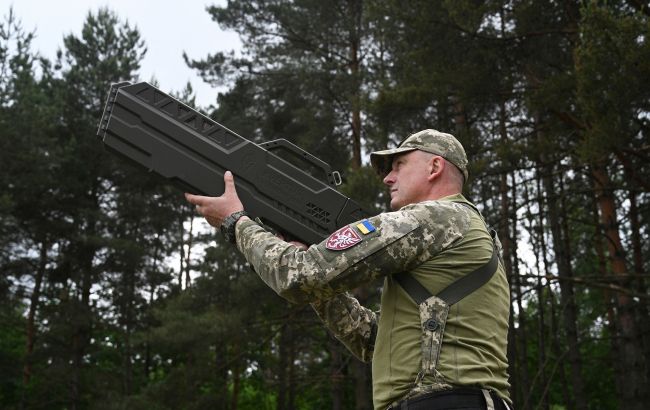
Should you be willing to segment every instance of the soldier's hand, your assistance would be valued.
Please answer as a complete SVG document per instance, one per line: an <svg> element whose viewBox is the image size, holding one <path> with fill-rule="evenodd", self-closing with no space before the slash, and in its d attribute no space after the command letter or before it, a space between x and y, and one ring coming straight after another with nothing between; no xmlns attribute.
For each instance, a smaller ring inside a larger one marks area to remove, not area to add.
<svg viewBox="0 0 650 410"><path fill-rule="evenodd" d="M295 246L296 246L302 250L307 250L308 248L309 247L305 244L297 241L289 241L287 242Z"/></svg>
<svg viewBox="0 0 650 410"><path fill-rule="evenodd" d="M196 209L207 221L211 225L218 228L222 223L224 219L233 213L244 209L242 204L237 194L232 173L229 171L224 172L224 181L225 189L224 194L218 197L202 196L185 193L185 197L187 201L196 206Z"/></svg>
<svg viewBox="0 0 650 410"><path fill-rule="evenodd" d="M280 233L277 233L276 236L277 237L282 240L293 245L297 247L301 250L303 250L303 251L308 249L308 245L298 241L292 241L286 240L284 236Z"/></svg>

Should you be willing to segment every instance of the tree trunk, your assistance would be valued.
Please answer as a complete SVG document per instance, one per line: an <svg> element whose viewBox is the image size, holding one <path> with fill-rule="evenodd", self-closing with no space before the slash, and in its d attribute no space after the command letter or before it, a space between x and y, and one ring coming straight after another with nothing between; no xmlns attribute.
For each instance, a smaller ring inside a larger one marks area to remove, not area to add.
<svg viewBox="0 0 650 410"><path fill-rule="evenodd" d="M82 375L84 364L84 358L91 335L92 321L92 310L90 302L90 295L92 286L94 283L94 269L93 262L96 252L96 246L83 241L80 245L81 246L80 259L79 257L82 276L80 285L81 291L81 300L77 301L75 308L79 313L72 340L73 358L73 367L71 377L70 391L71 395L71 408L75 410L81 406L82 388L81 390ZM89 231L84 233L86 237L91 238L95 236L95 230L94 221L89 223Z"/></svg>
<svg viewBox="0 0 650 410"><path fill-rule="evenodd" d="M466 151L469 147L466 145L472 145L466 140L469 136L469 127L467 119L467 114L463 102L457 97L452 94L450 101L452 105L454 126L456 135L455 136L464 144Z"/></svg>
<svg viewBox="0 0 650 410"><path fill-rule="evenodd" d="M155 295L157 287L155 281L155 274L157 270L160 254L160 247L156 246L153 259L153 265L150 270L151 274L149 279L151 280L150 284L150 293L148 301L148 308L152 307L155 299ZM149 380L151 373L151 345L150 341L151 335L150 328L148 325L146 331L145 351L144 366L144 370L145 380Z"/></svg>
<svg viewBox="0 0 650 410"><path fill-rule="evenodd" d="M287 330L288 324L285 318L285 322L282 326L280 333L278 351L279 349L278 372L278 393L276 405L277 410L288 410L288 384L287 380L288 354L288 343Z"/></svg>
<svg viewBox="0 0 650 410"><path fill-rule="evenodd" d="M287 377L288 385L288 393L287 410L295 410L296 388L295 370L296 348L296 340L294 332L294 328L291 323L293 319L293 314L289 320L287 328L288 356L288 379Z"/></svg>
<svg viewBox="0 0 650 410"><path fill-rule="evenodd" d="M77 245L78 253L72 256L77 260L81 275L79 286L81 293L81 300L76 300L75 310L76 320L74 327L74 333L72 338L73 364L70 387L71 399L71 409L75 410L80 406L82 394L81 387L84 358L90 340L93 321L90 296L92 287L95 282L95 270L94 261L99 245L94 242L99 230L97 218L91 213L84 222L86 226L79 231L81 237ZM100 181L96 179L87 198L93 205L91 209L96 210L100 209L99 202Z"/></svg>
<svg viewBox="0 0 650 410"><path fill-rule="evenodd" d="M133 368L132 363L132 354L131 335L133 324L132 313L133 315L133 301L135 292L134 277L136 272L122 272L122 277L124 290L122 311L123 335L122 359L123 363L123 393L126 397L132 393Z"/></svg>
<svg viewBox="0 0 650 410"><path fill-rule="evenodd" d="M287 317L286 323L282 329L280 352L283 358L280 362L283 368L282 372L283 376L280 380L281 388L285 395L284 402L284 407L278 407L278 409L295 410L296 392L295 367L294 363L296 355L296 349L295 338L293 332L293 326L291 323L295 315L291 314Z"/></svg>
<svg viewBox="0 0 650 410"><path fill-rule="evenodd" d="M216 397L216 401L222 404L217 408L226 410L228 401L228 376L227 345L221 341L217 340L215 344L215 375Z"/></svg>
<svg viewBox="0 0 650 410"><path fill-rule="evenodd" d="M538 384L542 387L540 403L543 408L548 408L548 401L546 371L546 331L545 312L546 306L544 293L546 289L543 283L542 277L546 276L549 264L547 258L548 253L544 228L544 215L542 211L544 208L544 200L541 194L541 187L539 179L537 177L537 188L538 194L537 201L539 209L537 227L535 230L537 233L537 238L534 242L534 251L538 275L537 284L538 314L538 318L537 322L538 326L538 370L540 380ZM528 404L533 392L532 389L526 401ZM529 209L529 213L532 223L532 213ZM550 286L548 289L551 292Z"/></svg>
<svg viewBox="0 0 650 410"><path fill-rule="evenodd" d="M23 387L25 390L30 381L32 372L32 354L34 349L35 337L35 316L38 309L39 301L41 292L42 282L45 274L47 263L47 257L48 245L45 241L41 241L38 268L35 273L34 288L30 300L30 305L27 319L26 330L26 344L25 361L23 371Z"/></svg>
<svg viewBox="0 0 650 410"><path fill-rule="evenodd" d="M232 383L233 387L232 390L231 403L230 410L237 410L238 406L238 402L240 386L240 381L239 360L241 359L236 359L232 364L231 373L232 371ZM233 357L238 358L240 353L239 345L236 341L233 347ZM278 407L278 410L282 408Z"/></svg>
<svg viewBox="0 0 650 410"><path fill-rule="evenodd" d="M512 184L510 188L508 185L508 180L510 164L502 160L499 189L500 197L500 210L498 228L498 233L502 246L504 267L508 281L511 288L514 281L515 269L512 267L517 265L516 247L514 246L517 220L516 215L516 193L517 195L514 172L512 175ZM511 366L514 366L516 353L512 348L516 340L514 337L514 310L511 303L509 318L508 347L508 359ZM502 144L507 145L509 141L507 130L507 112L504 99L500 100L499 123L500 136ZM511 207L509 195L512 195L513 203Z"/></svg>
<svg viewBox="0 0 650 410"><path fill-rule="evenodd" d="M581 410L587 410L588 402L584 387L581 355L579 349L579 342L577 324L577 311L573 283L570 279L573 277L570 250L566 248L567 242L562 233L562 220L559 210L558 201L561 195L555 194L553 167L547 163L548 159L540 155L538 162L542 173L541 177L547 197L546 203L553 244L553 250L555 255L558 277L570 280L559 280L561 302L565 329L568 347L568 359L571 369L571 377L572 389L575 401L575 408ZM544 142L541 132L538 136L540 143Z"/></svg>
<svg viewBox="0 0 650 410"><path fill-rule="evenodd" d="M509 195L510 191L508 185L508 170L511 164L501 161L501 169L499 190L501 199L500 204L500 215L498 227L498 231L503 250L503 259L507 276L511 277L513 271L512 266L513 264L511 250L513 246L510 233L510 218L512 214L510 211L510 204ZM505 146L509 145L509 140L507 132L506 118L507 114L504 100L500 100L499 122L499 126L501 143ZM513 200L515 197L516 191L513 185L512 190Z"/></svg>
<svg viewBox="0 0 650 410"><path fill-rule="evenodd" d="M122 353L123 357L123 393L126 397L132 393L133 369L132 354L131 338L130 340L131 333L131 326L127 324L124 330L124 344Z"/></svg>
<svg viewBox="0 0 650 410"><path fill-rule="evenodd" d="M361 156L361 131L362 127L361 122L361 62L359 56L360 52L361 40L360 32L361 28L363 4L363 0L349 0L348 2L350 15L352 20L352 24L350 28L350 36L349 40L350 46L350 56L349 65L350 71L353 81L353 91L351 95L351 111L352 145L353 149L351 165L353 169L359 169L362 163Z"/></svg>
<svg viewBox="0 0 650 410"><path fill-rule="evenodd" d="M619 405L621 409L633 410L646 408L647 404L650 400L644 354L641 344L640 332L634 319L635 307L634 300L628 295L618 291L615 296L617 311L617 316L619 348L619 358L623 372L617 376L625 380L622 384L623 389ZM612 192L612 188L606 168L605 163L596 163L592 165L591 171L594 181L601 223L603 227L607 246L609 267L614 275L621 278L619 285L629 287L630 283L625 258L625 254L618 230L616 214L616 205Z"/></svg>
<svg viewBox="0 0 650 410"><path fill-rule="evenodd" d="M527 357L527 316L523 306L521 277L518 272L516 265L511 263L509 267L513 270L511 280L511 290L513 293L511 305L511 316L513 316L509 333L514 335L509 341L512 345L512 351L509 360L513 360L516 365L513 375L514 376L513 383L513 399L517 408L527 409L526 398L530 389L530 378ZM515 322L514 315L515 310L517 313L518 328L514 326ZM510 247L514 250L514 245Z"/></svg>
<svg viewBox="0 0 650 410"><path fill-rule="evenodd" d="M355 410L371 410L372 405L370 366L367 364L360 361L355 358L352 358L351 365L356 382L355 389Z"/></svg>
<svg viewBox="0 0 650 410"><path fill-rule="evenodd" d="M341 372L342 370L342 359L339 347L339 343L333 336L329 335L328 340L331 360L330 375L332 407L332 410L343 410L343 390L342 386L343 376Z"/></svg>
<svg viewBox="0 0 650 410"><path fill-rule="evenodd" d="M616 319L614 309L613 297L609 289L603 289L603 300L607 318L607 327L609 332L610 348L609 357L614 374L615 389L618 397L622 397L623 385L623 379L617 376L623 372L619 358L618 349L618 343L616 339L617 329ZM604 236L599 220L599 214L597 202L597 198L593 198L591 210L595 232L593 240L593 246L596 253L598 265L598 274L604 278L607 278L607 262L603 245L602 240Z"/></svg>
<svg viewBox="0 0 650 410"><path fill-rule="evenodd" d="M565 371L564 362L565 352L563 352L560 343L560 338L556 336L551 339L552 350L556 360L555 367L558 374L558 377L562 392L563 401L567 409L571 409L575 408L574 406L572 397L569 391L569 386ZM556 301L553 293L549 293L550 310L550 330L552 335L559 335L558 316L556 309ZM549 376L553 379L553 373Z"/></svg>
<svg viewBox="0 0 650 410"><path fill-rule="evenodd" d="M293 315L289 314L286 318L280 333L279 348L278 381L279 381L277 402L276 407L279 410L294 410L295 406L295 388L294 369L295 347L292 323Z"/></svg>
<svg viewBox="0 0 650 410"><path fill-rule="evenodd" d="M643 295L647 294L647 289L644 277L645 272L643 260L643 251L641 241L641 226L639 220L636 189L629 192L630 209L629 213L630 217L631 236L631 243L633 251L633 255L634 277L636 281L635 289L638 293ZM650 317L648 307L647 299L640 298L637 304L636 322L640 324L640 330L642 338L642 343L645 354L646 376L650 381ZM630 177L625 177L629 181Z"/></svg>
<svg viewBox="0 0 650 410"><path fill-rule="evenodd" d="M524 400L530 390L530 377L527 358L527 347L528 343L527 332L527 317L523 304L521 278L517 274L514 278L514 287L515 299L518 315L518 325L515 343L516 353L517 351L516 359L518 362L518 368L517 383L519 392L520 402L525 406L520 409L526 409Z"/></svg>

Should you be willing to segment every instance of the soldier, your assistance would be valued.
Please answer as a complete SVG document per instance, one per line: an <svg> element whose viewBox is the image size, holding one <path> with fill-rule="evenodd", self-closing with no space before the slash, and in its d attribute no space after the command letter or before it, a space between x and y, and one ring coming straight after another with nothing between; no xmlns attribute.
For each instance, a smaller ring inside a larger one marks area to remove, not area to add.
<svg viewBox="0 0 650 410"><path fill-rule="evenodd" d="M468 176L466 155L462 146L452 135L426 129L410 136L397 148L371 153L371 161L390 191L392 211L345 226L320 243L309 247L281 240L247 217L236 191L232 174L225 173L225 193L220 197L185 195L211 225L220 228L225 237L234 242L265 283L287 300L297 303L309 302L330 330L362 361L372 361L374 409L507 409L510 402L506 352L509 311L509 286L499 257L500 245L495 235L491 236L479 211L461 195L462 187ZM378 278L384 277L380 315L363 307L347 291Z"/></svg>

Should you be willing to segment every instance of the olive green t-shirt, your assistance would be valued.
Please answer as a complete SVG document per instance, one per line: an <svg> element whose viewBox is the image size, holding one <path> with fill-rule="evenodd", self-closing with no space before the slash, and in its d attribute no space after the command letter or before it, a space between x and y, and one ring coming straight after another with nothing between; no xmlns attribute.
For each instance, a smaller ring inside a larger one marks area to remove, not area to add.
<svg viewBox="0 0 650 410"><path fill-rule="evenodd" d="M489 282L457 303L451 306L445 328L437 370L446 382L452 385L473 386L495 390L502 397L508 399L509 388L506 357L509 310L509 288L503 267L500 262L498 269ZM385 279L382 293L380 317L373 358L373 396L375 409L383 409L406 394L413 385L421 364L421 332L418 307L405 290L389 275ZM411 274L434 295L460 277L480 267L490 260L492 252L492 241L478 212L472 212L471 221L468 231L463 233L463 238L413 270ZM442 199L458 202L466 202L462 196L456 195Z"/></svg>

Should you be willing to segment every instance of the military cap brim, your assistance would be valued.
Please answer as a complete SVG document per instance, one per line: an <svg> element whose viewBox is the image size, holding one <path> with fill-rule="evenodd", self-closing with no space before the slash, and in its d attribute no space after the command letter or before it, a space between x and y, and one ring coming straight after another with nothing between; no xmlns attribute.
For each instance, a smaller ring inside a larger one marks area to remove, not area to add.
<svg viewBox="0 0 650 410"><path fill-rule="evenodd" d="M371 164L375 171L382 176L388 174L391 168L393 158L395 155L417 150L417 148L411 147L399 147L396 148L372 152L370 155Z"/></svg>

